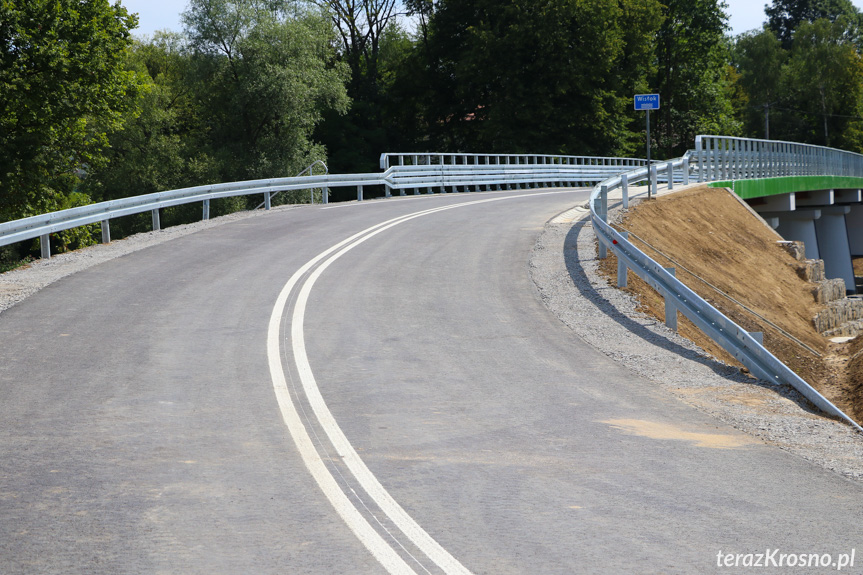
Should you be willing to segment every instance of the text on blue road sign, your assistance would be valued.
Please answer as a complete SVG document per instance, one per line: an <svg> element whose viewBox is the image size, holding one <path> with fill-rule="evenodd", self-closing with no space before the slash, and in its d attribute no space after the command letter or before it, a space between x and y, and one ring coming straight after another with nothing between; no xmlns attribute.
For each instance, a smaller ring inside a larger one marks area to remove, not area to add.
<svg viewBox="0 0 863 575"><path fill-rule="evenodd" d="M634 110L654 110L660 108L660 94L643 94L634 96Z"/></svg>

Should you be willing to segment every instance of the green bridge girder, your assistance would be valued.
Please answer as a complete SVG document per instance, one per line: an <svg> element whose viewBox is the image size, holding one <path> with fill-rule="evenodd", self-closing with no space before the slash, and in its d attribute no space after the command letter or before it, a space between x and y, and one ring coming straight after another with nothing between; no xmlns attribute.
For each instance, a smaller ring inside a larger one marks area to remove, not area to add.
<svg viewBox="0 0 863 575"><path fill-rule="evenodd" d="M770 178L720 181L708 183L710 187L718 187L729 188L742 199L751 199L798 192L837 189L863 189L863 178L857 177L833 176L787 176Z"/></svg>

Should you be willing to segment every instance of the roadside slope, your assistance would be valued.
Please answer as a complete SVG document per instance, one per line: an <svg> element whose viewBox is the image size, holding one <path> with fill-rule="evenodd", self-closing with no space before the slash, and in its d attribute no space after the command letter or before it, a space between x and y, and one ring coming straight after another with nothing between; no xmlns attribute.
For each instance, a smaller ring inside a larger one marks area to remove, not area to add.
<svg viewBox="0 0 863 575"><path fill-rule="evenodd" d="M698 186L648 202L640 202L631 209L617 213L617 228L630 232L631 238L643 251L665 266L674 267L680 280L747 330L763 332L766 347L844 411L860 420L861 397L853 389L847 373L848 345L832 343L815 329L812 318L826 306L815 302L812 291L815 284L803 279L803 266L778 243L782 239L728 190ZM664 301L660 295L631 273L629 291L637 295L644 312L664 319ZM680 323L680 333L717 358L736 365L732 358L684 318ZM616 273L616 261L612 256L602 266L609 277Z"/></svg>

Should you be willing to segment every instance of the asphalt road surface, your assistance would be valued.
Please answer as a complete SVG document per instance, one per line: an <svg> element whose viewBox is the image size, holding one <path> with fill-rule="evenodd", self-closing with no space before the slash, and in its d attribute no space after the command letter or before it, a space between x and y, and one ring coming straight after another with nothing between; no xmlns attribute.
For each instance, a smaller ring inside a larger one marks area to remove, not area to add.
<svg viewBox="0 0 863 575"><path fill-rule="evenodd" d="M701 415L581 341L545 308L529 277L528 258L545 221L587 197L587 191L525 191L446 195L296 209L227 224L133 253L61 280L0 316L0 573L153 573L689 573L753 571L742 566L759 560L774 572L863 572L863 487Z"/></svg>

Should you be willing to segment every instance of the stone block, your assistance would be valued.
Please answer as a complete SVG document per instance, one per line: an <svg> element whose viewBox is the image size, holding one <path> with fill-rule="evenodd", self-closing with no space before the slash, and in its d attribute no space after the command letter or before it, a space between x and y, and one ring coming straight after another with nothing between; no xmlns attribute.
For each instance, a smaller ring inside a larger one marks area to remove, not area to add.
<svg viewBox="0 0 863 575"><path fill-rule="evenodd" d="M835 333L844 326L858 323L863 321L863 300L842 298L841 300L829 302L826 307L813 318L813 324L818 332L832 337L844 335L852 335L849 333ZM853 331L856 327L850 326L849 330Z"/></svg>
<svg viewBox="0 0 863 575"><path fill-rule="evenodd" d="M797 269L798 276L806 281L813 282L820 282L825 280L825 270L823 260L802 260Z"/></svg>
<svg viewBox="0 0 863 575"><path fill-rule="evenodd" d="M846 294L844 280L840 278L834 278L836 279L824 280L816 283L812 290L813 297L817 303L825 304L844 299Z"/></svg>
<svg viewBox="0 0 863 575"><path fill-rule="evenodd" d="M805 244L801 241L779 241L778 244L787 252L798 261L802 261L805 260Z"/></svg>

